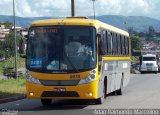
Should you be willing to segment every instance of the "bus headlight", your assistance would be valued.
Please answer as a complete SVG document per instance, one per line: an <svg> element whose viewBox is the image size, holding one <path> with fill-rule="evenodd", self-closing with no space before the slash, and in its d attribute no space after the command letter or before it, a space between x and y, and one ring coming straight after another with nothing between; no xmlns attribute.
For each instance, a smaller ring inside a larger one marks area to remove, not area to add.
<svg viewBox="0 0 160 115"><path fill-rule="evenodd" d="M32 83L39 84L41 84L41 82L37 79L33 77L27 72L26 78L27 80L28 81Z"/></svg>
<svg viewBox="0 0 160 115"><path fill-rule="evenodd" d="M79 83L80 84L84 84L95 81L96 77L94 74L91 74L91 75L85 78L80 80Z"/></svg>

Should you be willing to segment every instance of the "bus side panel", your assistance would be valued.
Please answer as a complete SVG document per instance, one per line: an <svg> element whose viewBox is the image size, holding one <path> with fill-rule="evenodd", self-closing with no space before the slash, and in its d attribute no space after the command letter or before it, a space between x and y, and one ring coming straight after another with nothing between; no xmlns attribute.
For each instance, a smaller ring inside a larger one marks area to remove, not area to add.
<svg viewBox="0 0 160 115"><path fill-rule="evenodd" d="M102 66L103 64L102 69L102 74L101 74L103 79L104 78L106 77L107 79L106 87L107 89L107 94L115 90L115 86L114 83L115 85L115 80L116 66L116 61L109 61L111 60L108 61L104 60Z"/></svg>
<svg viewBox="0 0 160 115"><path fill-rule="evenodd" d="M106 85L107 90L106 94L110 93L119 89L122 87L121 84L124 86L126 86L128 83L130 79L130 61L128 60L124 61L118 60L120 61L114 60L104 60L102 66L103 64L102 68L101 75L99 82L99 98L102 94L102 90L100 90L104 88L102 88L102 84L104 84L104 82L105 77L107 78Z"/></svg>
<svg viewBox="0 0 160 115"><path fill-rule="evenodd" d="M116 81L115 86L116 84L116 90L119 89L120 89L122 83L123 86L127 86L128 82L129 84L130 76L130 61L128 60L124 61L126 60L122 61L117 61L116 76Z"/></svg>
<svg viewBox="0 0 160 115"><path fill-rule="evenodd" d="M97 89L98 93L97 99L98 98L103 96L103 92L104 82L104 77L100 76L98 82L98 91Z"/></svg>
<svg viewBox="0 0 160 115"><path fill-rule="evenodd" d="M103 96L103 88L105 85L106 89L106 93L107 95L110 91L111 93L111 88L113 91L114 87L113 85L112 87L112 85L114 81L113 77L112 76L113 71L113 67L110 67L110 69L108 72L108 65L112 66L113 65L111 61L104 61L103 59L101 66L101 71L99 75L101 76L99 76L98 87L98 98ZM107 79L105 82L105 78L107 78Z"/></svg>

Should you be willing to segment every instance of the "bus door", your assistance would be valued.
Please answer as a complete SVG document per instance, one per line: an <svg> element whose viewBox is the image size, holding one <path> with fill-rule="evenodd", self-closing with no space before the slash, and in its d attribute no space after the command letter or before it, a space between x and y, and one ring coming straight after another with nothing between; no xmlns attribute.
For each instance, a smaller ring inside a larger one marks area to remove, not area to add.
<svg viewBox="0 0 160 115"><path fill-rule="evenodd" d="M104 71L106 71L107 81L108 85L107 83L107 92L111 92L114 91L115 87L115 80L116 76L115 71L115 66L114 61L111 61L109 60L105 62L104 67Z"/></svg>

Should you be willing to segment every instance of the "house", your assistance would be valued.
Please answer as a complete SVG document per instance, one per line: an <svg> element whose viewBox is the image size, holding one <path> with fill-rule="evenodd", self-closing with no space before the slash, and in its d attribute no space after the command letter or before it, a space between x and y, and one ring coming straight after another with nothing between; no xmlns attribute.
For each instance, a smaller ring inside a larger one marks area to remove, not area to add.
<svg viewBox="0 0 160 115"><path fill-rule="evenodd" d="M15 28L17 33L21 31L22 30L24 29L21 27L16 26ZM14 31L14 26L11 27L12 31Z"/></svg>
<svg viewBox="0 0 160 115"><path fill-rule="evenodd" d="M7 35L10 33L10 29L5 28L5 25L0 25L0 40L4 40L4 39L6 36Z"/></svg>

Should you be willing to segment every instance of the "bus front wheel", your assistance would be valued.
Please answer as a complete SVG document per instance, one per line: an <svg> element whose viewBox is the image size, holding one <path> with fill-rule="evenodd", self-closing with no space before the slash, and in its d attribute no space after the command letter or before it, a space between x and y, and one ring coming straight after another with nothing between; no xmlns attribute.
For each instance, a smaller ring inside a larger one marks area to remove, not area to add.
<svg viewBox="0 0 160 115"><path fill-rule="evenodd" d="M41 99L42 106L43 105L50 105L52 101L52 99Z"/></svg>

